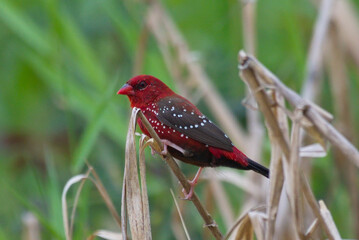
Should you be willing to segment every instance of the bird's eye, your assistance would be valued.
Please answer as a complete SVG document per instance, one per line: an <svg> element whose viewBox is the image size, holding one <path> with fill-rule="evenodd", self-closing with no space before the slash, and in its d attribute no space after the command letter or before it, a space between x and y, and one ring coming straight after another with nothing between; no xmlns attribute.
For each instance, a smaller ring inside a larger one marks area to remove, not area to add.
<svg viewBox="0 0 359 240"><path fill-rule="evenodd" d="M143 88L147 87L147 83L144 81L140 82L137 86L137 89L140 90L145 89Z"/></svg>

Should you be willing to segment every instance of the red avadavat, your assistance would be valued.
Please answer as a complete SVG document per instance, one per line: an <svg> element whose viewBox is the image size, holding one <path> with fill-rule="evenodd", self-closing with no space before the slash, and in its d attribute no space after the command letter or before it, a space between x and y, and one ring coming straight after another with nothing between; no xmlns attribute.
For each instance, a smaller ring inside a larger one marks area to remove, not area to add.
<svg viewBox="0 0 359 240"><path fill-rule="evenodd" d="M228 136L204 115L189 101L183 97L173 92L171 89L158 79L149 75L139 75L129 80L117 93L127 95L131 103L131 107L135 107L140 108L164 144L164 151L160 154L166 154L167 150L176 158L186 163L192 164L201 167L195 177L190 183L192 187L190 192L186 195L186 199L190 199L193 193L193 187L197 183L199 175L203 167L212 167L223 166L246 170L252 170L269 178L269 170L265 167L257 163L250 159L243 153L234 146ZM149 136L149 134L139 118L138 123L143 133Z"/></svg>

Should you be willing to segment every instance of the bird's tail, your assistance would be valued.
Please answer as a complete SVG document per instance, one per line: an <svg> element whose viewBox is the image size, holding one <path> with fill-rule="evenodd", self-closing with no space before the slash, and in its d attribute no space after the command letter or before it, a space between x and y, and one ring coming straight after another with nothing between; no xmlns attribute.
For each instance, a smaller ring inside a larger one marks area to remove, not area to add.
<svg viewBox="0 0 359 240"><path fill-rule="evenodd" d="M248 158L247 160L248 162L248 167L247 165L246 169L255 171L256 172L268 178L269 178L269 169L254 161Z"/></svg>

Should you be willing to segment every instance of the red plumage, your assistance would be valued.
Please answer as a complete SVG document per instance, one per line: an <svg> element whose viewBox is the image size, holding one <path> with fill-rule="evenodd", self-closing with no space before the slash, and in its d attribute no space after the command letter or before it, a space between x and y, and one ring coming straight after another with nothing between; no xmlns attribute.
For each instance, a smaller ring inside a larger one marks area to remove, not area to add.
<svg viewBox="0 0 359 240"><path fill-rule="evenodd" d="M189 101L183 97L175 93L157 78L147 75L140 75L129 80L117 93L127 95L131 103L131 107L135 107L140 108L158 135L168 147L168 151L176 158L188 163L202 167L212 166L210 167L224 166L247 170L253 170L267 177L270 175L268 169L250 159L243 153L234 146L228 136L205 116ZM149 135L147 131L140 120L137 121L144 134Z"/></svg>

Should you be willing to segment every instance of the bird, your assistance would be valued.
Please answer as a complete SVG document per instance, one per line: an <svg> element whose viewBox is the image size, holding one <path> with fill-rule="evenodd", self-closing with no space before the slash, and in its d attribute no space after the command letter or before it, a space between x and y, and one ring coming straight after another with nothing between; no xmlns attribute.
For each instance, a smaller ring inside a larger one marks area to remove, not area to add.
<svg viewBox="0 0 359 240"><path fill-rule="evenodd" d="M191 187L188 193L184 190L185 199L190 200L193 195L193 190L204 167L217 167L221 166L244 170L252 170L268 178L269 178L269 170L265 167L249 158L235 146L227 135L213 122L208 118L193 104L188 100L172 91L168 86L156 77L149 75L138 75L129 80L118 90L117 94L126 95L129 99L132 108L136 107L140 109L158 135L164 145L164 149L160 154L165 155L169 152L174 157L186 163L200 167L192 181L189 181ZM137 123L144 134L150 137L150 135L139 117Z"/></svg>

